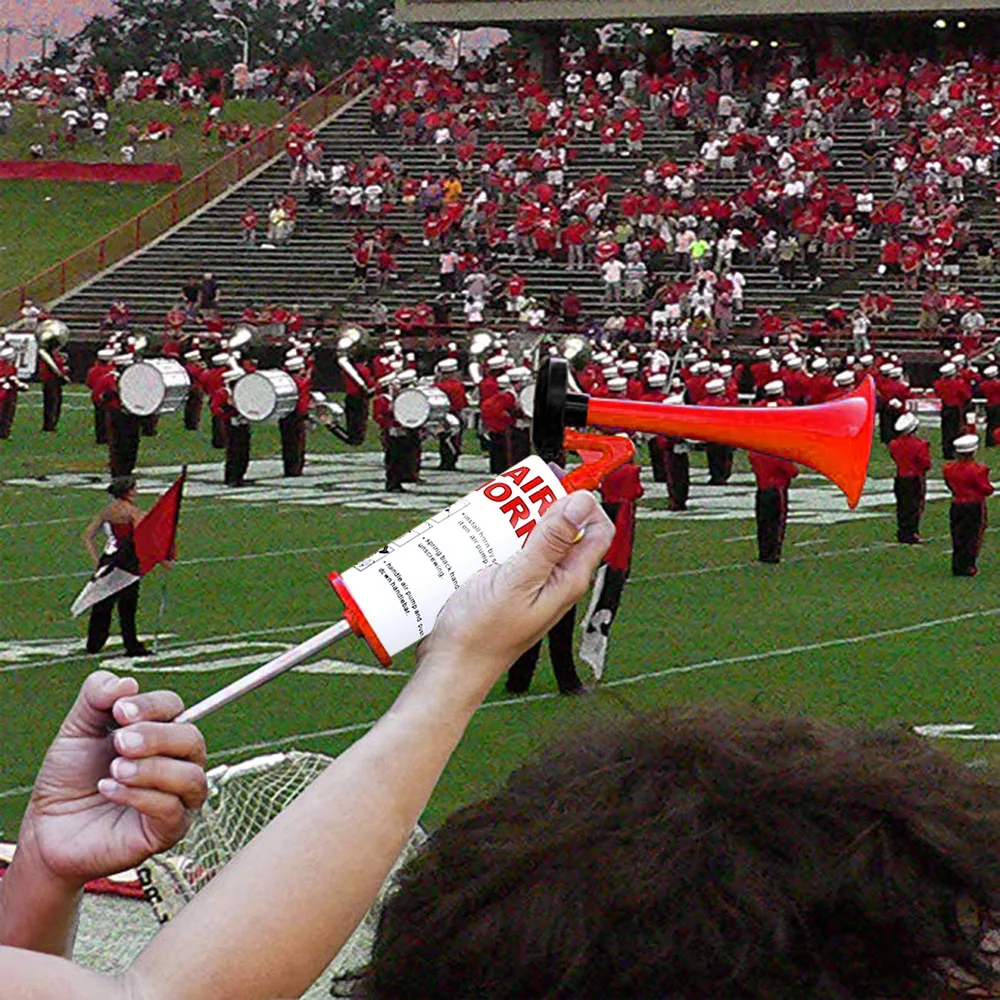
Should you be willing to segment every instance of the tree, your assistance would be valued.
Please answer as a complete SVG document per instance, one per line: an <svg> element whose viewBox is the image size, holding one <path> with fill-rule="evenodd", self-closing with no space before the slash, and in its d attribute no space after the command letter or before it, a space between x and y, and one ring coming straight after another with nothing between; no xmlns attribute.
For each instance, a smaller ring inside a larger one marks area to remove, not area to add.
<svg viewBox="0 0 1000 1000"><path fill-rule="evenodd" d="M235 0L224 11L242 19L249 28L251 65L269 61L285 66L308 60L321 78L331 77L349 66L359 57L393 50L420 40L440 49L446 36L439 28L407 25L395 19L393 0ZM214 20L218 9L207 0L115 0L115 10L110 16L94 15L72 41L75 47L85 47L95 60L116 75L129 67L142 71L159 67L174 58L184 66L230 66L242 58L242 33L231 23Z"/></svg>

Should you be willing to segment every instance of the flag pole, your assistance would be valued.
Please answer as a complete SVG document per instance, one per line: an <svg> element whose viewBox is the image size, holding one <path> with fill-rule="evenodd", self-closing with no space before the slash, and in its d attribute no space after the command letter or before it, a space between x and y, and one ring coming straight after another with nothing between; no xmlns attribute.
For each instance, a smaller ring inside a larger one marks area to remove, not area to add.
<svg viewBox="0 0 1000 1000"><path fill-rule="evenodd" d="M154 634L152 651L155 656L158 650L158 642L163 618L167 605L167 591L169 575L161 573L162 580L158 610Z"/></svg>

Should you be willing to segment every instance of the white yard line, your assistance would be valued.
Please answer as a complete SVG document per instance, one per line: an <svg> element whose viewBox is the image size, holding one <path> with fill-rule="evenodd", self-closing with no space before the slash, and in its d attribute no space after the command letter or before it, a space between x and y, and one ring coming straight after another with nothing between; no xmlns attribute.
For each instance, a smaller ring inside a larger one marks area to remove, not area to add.
<svg viewBox="0 0 1000 1000"><path fill-rule="evenodd" d="M28 527L33 527L72 523L86 523L86 517L74 517L70 518L62 518L43 520L16 522L0 523L0 529L18 529Z"/></svg>
<svg viewBox="0 0 1000 1000"><path fill-rule="evenodd" d="M326 545L219 556L201 557L178 560L174 565L181 566L207 564L232 561L244 561L288 555L295 555L365 546L377 546L381 542L374 540L351 542ZM77 572L16 578L0 579L0 585L9 585L23 583L45 582L60 579L89 577L93 571L81 571Z"/></svg>

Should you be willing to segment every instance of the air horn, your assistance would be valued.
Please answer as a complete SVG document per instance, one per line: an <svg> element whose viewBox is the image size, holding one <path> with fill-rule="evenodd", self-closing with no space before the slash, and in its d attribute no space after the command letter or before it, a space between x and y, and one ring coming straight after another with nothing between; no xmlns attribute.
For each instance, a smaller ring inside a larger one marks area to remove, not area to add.
<svg viewBox="0 0 1000 1000"><path fill-rule="evenodd" d="M573 489L596 489L606 475L632 458L633 446L629 439L577 433L566 428L586 426L688 437L767 453L807 465L829 478L846 494L850 507L856 507L865 481L874 424L874 383L869 377L853 393L819 406L772 408L697 407L596 398L569 391L567 361L550 357L540 367L534 398L532 437L537 456L530 456L348 570L329 579L344 605L344 618L181 713L177 721L197 721L352 634L365 640L382 664L388 666L393 655L420 640L429 631L451 592L478 570L517 551L549 505ZM584 463L560 479L547 464L565 450L579 453Z"/></svg>
<svg viewBox="0 0 1000 1000"><path fill-rule="evenodd" d="M565 359L550 357L541 364L535 389L532 431L533 446L540 456L551 461L561 452L566 427L585 427L646 432L688 438L757 451L800 463L821 473L843 491L852 510L858 504L864 485L872 446L875 411L874 381L868 376L856 390L838 399L814 406L764 408L698 407L615 398L596 398L568 390L568 365Z"/></svg>

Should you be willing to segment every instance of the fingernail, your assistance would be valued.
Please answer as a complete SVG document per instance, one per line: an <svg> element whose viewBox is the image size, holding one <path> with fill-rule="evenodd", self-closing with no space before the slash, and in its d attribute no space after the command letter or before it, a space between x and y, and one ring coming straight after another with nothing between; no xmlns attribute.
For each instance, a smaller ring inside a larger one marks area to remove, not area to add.
<svg viewBox="0 0 1000 1000"><path fill-rule="evenodd" d="M103 778L98 781L97 787L99 792L103 795L108 796L112 796L121 790L121 785L116 781L110 778Z"/></svg>
<svg viewBox="0 0 1000 1000"><path fill-rule="evenodd" d="M116 690L120 682L120 677L114 676L104 682L104 692L111 693Z"/></svg>
<svg viewBox="0 0 1000 1000"><path fill-rule="evenodd" d="M135 703L124 701L121 704L121 709L122 713L128 720L133 721L137 720L141 714L139 708Z"/></svg>
<svg viewBox="0 0 1000 1000"><path fill-rule="evenodd" d="M583 490L571 494L563 511L564 515L576 528L582 528L593 509L593 498Z"/></svg>
<svg viewBox="0 0 1000 1000"><path fill-rule="evenodd" d="M111 771L113 776L120 780L125 780L133 778L138 774L138 765L133 761L123 758L116 758L111 765Z"/></svg>
<svg viewBox="0 0 1000 1000"><path fill-rule="evenodd" d="M141 734L135 731L129 730L121 730L116 737L116 741L120 749L125 750L136 750L142 747L143 743L143 738Z"/></svg>

